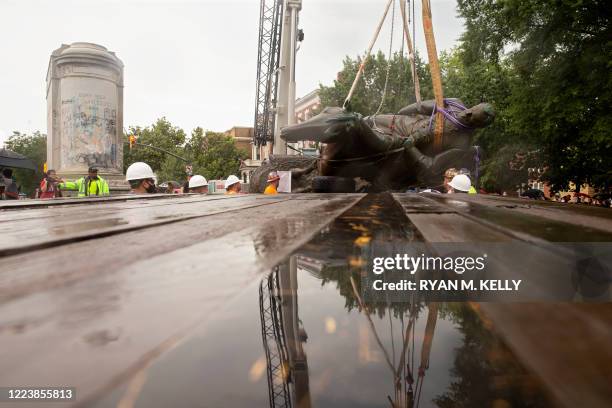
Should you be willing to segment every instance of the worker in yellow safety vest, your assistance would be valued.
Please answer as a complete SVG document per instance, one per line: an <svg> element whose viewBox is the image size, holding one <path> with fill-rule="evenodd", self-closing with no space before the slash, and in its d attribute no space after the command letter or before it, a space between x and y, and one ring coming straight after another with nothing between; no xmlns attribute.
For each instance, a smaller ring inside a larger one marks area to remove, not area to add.
<svg viewBox="0 0 612 408"><path fill-rule="evenodd" d="M108 183L102 177L98 176L98 169L94 166L88 168L88 175L73 182L61 180L57 187L61 190L74 190L78 191L78 198L94 196L106 196L110 194Z"/></svg>
<svg viewBox="0 0 612 408"><path fill-rule="evenodd" d="M469 170L465 168L463 168L459 170L458 174L462 174L468 176L470 179L471 182L471 174ZM470 190L469 188L468 194L477 194L477 192L474 186L472 185L470 185Z"/></svg>
<svg viewBox="0 0 612 408"><path fill-rule="evenodd" d="M280 177L276 171L274 171L269 173L267 180L267 185L264 191L265 196L266 195L273 195L278 194L277 188L278 188Z"/></svg>
<svg viewBox="0 0 612 408"><path fill-rule="evenodd" d="M463 174L456 174L453 178L448 184L449 188L448 194L461 193L468 193L472 187L470 179L467 175Z"/></svg>

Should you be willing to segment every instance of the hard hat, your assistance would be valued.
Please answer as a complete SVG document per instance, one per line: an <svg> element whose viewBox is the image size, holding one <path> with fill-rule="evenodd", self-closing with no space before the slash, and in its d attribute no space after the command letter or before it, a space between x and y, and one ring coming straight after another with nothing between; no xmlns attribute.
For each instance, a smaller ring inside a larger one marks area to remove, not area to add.
<svg viewBox="0 0 612 408"><path fill-rule="evenodd" d="M129 181L133 180L150 179L156 179L156 177L149 165L143 162L135 162L128 167L126 171L126 180Z"/></svg>
<svg viewBox="0 0 612 408"><path fill-rule="evenodd" d="M459 175L454 176L452 180L448 183L453 189L465 192L468 192L471 186L471 182L469 177L467 175L461 174L457 174Z"/></svg>
<svg viewBox="0 0 612 408"><path fill-rule="evenodd" d="M207 180L202 176L200 175L193 175L189 180L189 185L188 183L189 188L194 188L198 187L207 186L208 184Z"/></svg>
<svg viewBox="0 0 612 408"><path fill-rule="evenodd" d="M270 172L267 179L267 182L273 182L281 179L280 178L280 177L276 171L272 171L274 172Z"/></svg>
<svg viewBox="0 0 612 408"><path fill-rule="evenodd" d="M232 185L240 182L240 180L237 176L233 175L230 175L225 181L225 189L226 189Z"/></svg>

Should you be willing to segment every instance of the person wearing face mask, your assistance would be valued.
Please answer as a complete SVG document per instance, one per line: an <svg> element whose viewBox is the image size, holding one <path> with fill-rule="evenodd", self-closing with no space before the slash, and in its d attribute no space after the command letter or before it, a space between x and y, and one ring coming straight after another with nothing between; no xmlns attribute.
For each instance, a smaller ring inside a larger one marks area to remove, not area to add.
<svg viewBox="0 0 612 408"><path fill-rule="evenodd" d="M133 194L149 194L156 193L157 191L155 183L155 175L149 165L143 162L135 162L128 167L126 171L126 179L129 183Z"/></svg>
<svg viewBox="0 0 612 408"><path fill-rule="evenodd" d="M102 177L98 176L98 168L91 166L88 170L88 175L73 182L60 180L62 181L58 184L59 190L74 190L78 191L78 198L93 196L105 196L110 194L108 183Z"/></svg>
<svg viewBox="0 0 612 408"><path fill-rule="evenodd" d="M62 181L57 175L55 170L51 169L46 172L40 184L40 194L38 198L43 199L53 199L51 198L61 197L61 192L57 185Z"/></svg>

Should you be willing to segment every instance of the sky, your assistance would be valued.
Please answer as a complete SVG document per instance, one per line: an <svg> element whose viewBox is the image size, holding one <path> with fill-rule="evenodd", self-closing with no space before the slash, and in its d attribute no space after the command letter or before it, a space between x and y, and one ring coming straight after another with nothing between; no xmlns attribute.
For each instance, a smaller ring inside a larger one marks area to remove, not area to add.
<svg viewBox="0 0 612 408"><path fill-rule="evenodd" d="M189 133L198 125L208 130L225 131L234 126L252 126L254 114L259 14L259 0L0 0L0 53L3 57L0 66L0 145L14 130L22 132L46 131L46 110L45 79L50 53L62 45L77 42L93 42L104 46L115 53L124 63L124 127L150 125L163 116ZM299 22L306 35L297 54L296 81L298 97L318 88L319 84L330 85L341 67L344 57L363 55L388 0L304 0ZM455 0L431 0L435 34L438 51L453 47L463 30L463 21L457 16ZM390 12L375 48L388 52L391 23ZM420 2L417 1L416 47L425 56L426 50L422 32ZM398 50L401 45L400 13L397 9L393 49Z"/></svg>

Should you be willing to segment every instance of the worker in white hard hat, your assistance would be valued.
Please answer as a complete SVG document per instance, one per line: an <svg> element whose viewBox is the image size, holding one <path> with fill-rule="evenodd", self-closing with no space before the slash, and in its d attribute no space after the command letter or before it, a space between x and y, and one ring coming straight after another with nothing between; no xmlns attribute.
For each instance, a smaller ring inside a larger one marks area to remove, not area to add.
<svg viewBox="0 0 612 408"><path fill-rule="evenodd" d="M274 171L269 173L267 180L267 185L264 191L265 196L266 195L274 195L278 194L278 193L277 189L280 181L280 177L276 171Z"/></svg>
<svg viewBox="0 0 612 408"><path fill-rule="evenodd" d="M448 193L468 193L471 187L471 183L470 179L467 175L463 174L456 174L448 184L449 189Z"/></svg>
<svg viewBox="0 0 612 408"><path fill-rule="evenodd" d="M224 194L231 195L239 194L241 190L241 185L240 180L237 176L233 175L231 175L226 179L225 184L226 193Z"/></svg>
<svg viewBox="0 0 612 408"><path fill-rule="evenodd" d="M156 193L156 177L149 165L143 162L136 162L131 164L126 171L126 179L129 183L133 194L147 194Z"/></svg>
<svg viewBox="0 0 612 408"><path fill-rule="evenodd" d="M468 176L470 179L471 181L471 174L469 170L465 168L461 168L458 173L458 174L462 174ZM477 194L477 192L474 186L472 184L469 189L468 194Z"/></svg>
<svg viewBox="0 0 612 408"><path fill-rule="evenodd" d="M204 194L208 194L208 183L204 176L198 175L193 175L189 180L188 184L189 192L191 193Z"/></svg>

